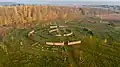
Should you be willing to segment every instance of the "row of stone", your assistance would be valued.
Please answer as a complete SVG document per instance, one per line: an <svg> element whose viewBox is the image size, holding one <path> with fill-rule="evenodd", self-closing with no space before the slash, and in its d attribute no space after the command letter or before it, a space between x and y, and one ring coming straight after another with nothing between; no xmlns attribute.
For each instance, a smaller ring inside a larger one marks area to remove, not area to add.
<svg viewBox="0 0 120 67"><path fill-rule="evenodd" d="M81 44L83 42L79 40L80 41L76 41L70 42L68 40L67 44L64 42L46 42L47 45L57 45L55 46L59 45L58 46L71 45Z"/></svg>

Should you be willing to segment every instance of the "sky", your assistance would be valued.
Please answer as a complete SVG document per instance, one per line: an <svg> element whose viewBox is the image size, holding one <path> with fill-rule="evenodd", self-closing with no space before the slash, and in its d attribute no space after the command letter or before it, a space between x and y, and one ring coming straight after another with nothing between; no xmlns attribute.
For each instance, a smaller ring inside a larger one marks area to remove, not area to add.
<svg viewBox="0 0 120 67"><path fill-rule="evenodd" d="M5 2L3 1L8 2L12 2L10 1L15 2L31 2L29 1L34 2L47 1L120 1L120 0L0 0L1 2Z"/></svg>
<svg viewBox="0 0 120 67"><path fill-rule="evenodd" d="M16 2L16 3L24 3L25 4L25 3L28 3L28 4L33 4L34 2L35 4L41 4L42 3L42 4L49 4L49 3L52 3L53 4L53 2L61 1L63 3L71 2L71 3L74 2L74 3L77 3L78 2L79 3L81 2L81 4L115 4L115 5L120 5L120 0L0 0L0 2ZM77 1L77 2L76 2ZM78 1L79 1L79 2ZM119 1L119 2L118 2ZM59 2L58 3L59 3Z"/></svg>

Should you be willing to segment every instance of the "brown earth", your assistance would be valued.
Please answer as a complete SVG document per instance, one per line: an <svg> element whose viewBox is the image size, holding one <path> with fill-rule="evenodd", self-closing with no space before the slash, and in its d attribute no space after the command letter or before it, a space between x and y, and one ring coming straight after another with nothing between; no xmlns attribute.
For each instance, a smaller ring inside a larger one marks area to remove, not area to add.
<svg viewBox="0 0 120 67"><path fill-rule="evenodd" d="M25 23L40 22L47 21L47 22L55 20L67 20L80 19L85 16L92 16L104 14L110 14L114 12L110 11L109 11L105 9L94 8L90 8L76 7L60 6L38 6L27 5L23 6L1 6L0 9L0 25L9 24L18 24Z"/></svg>
<svg viewBox="0 0 120 67"><path fill-rule="evenodd" d="M114 13L110 14L98 15L99 18L100 16L103 20L114 21L120 21L120 14L117 14Z"/></svg>
<svg viewBox="0 0 120 67"><path fill-rule="evenodd" d="M113 20L120 21L120 14L110 14L108 15L104 15L101 17L105 20Z"/></svg>
<svg viewBox="0 0 120 67"><path fill-rule="evenodd" d="M81 7L77 8L73 7L59 6L33 6L27 5L29 6L1 6L0 9L0 33L3 37L4 36L10 31L15 28L21 28L19 29L26 28L33 28L35 24L37 23L41 23L54 21L59 20L79 20L81 19L82 21L82 18L87 20L89 19L85 18L89 16L94 16L99 15L99 18L102 14L102 18L106 20L120 20L119 17L120 19L120 14L116 14L111 11L106 10L102 9L94 8L79 8ZM5 25L11 25L9 26L3 26ZM90 21L91 21L93 20L88 20ZM36 23L34 23L35 21ZM84 23L84 20L83 21Z"/></svg>

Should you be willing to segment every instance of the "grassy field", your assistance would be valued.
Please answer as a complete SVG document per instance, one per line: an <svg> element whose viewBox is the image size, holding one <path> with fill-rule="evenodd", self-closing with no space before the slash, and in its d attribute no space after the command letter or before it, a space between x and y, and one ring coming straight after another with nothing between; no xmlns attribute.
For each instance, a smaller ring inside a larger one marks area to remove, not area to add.
<svg viewBox="0 0 120 67"><path fill-rule="evenodd" d="M66 23L63 21L56 21L58 22L53 22L50 24L59 26L60 25L68 26L68 27L73 33L73 35L66 37L63 36L59 37L54 36L49 33L50 28L49 28L51 25L47 23L45 24L38 24L36 25L32 28L26 28L22 29L16 28L12 29L7 35L3 37L1 35L0 50L0 67L119 67L120 65L120 56L119 52L120 48L120 30L117 29L117 30L113 27L109 26L108 24L98 23L88 23L77 21L70 21L67 23ZM48 41L52 42L67 41L75 41L77 40L81 40L82 42L83 43L69 46L68 45L62 46L56 46L46 45L45 42ZM28 33L33 30L35 31L35 33L31 35L29 38ZM59 28L62 29L64 28Z"/></svg>

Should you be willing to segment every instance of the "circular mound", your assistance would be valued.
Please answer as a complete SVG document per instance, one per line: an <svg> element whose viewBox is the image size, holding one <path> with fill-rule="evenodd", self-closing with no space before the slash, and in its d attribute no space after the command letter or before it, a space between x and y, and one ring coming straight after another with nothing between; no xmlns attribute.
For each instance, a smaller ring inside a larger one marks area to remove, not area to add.
<svg viewBox="0 0 120 67"><path fill-rule="evenodd" d="M35 27L32 29L17 29L10 33L8 33L10 34L6 36L4 42L11 47L14 47L15 51L17 49L21 49L19 50L24 51L31 53L42 54L44 54L44 51L49 53L57 51L57 52L60 51L60 52L63 51L64 53L64 49L63 46L66 45L74 45L79 44L83 41L80 41L87 35L92 35L88 33L90 32L89 29L85 29L80 26L75 25L71 24L73 25L66 23L68 24L53 25L49 25L41 27L43 26L41 25L39 25ZM59 34L62 36L55 36ZM51 30L55 30L55 31L50 32ZM57 32L55 29L58 29ZM66 35L68 36L65 36Z"/></svg>
<svg viewBox="0 0 120 67"><path fill-rule="evenodd" d="M33 40L39 42L43 44L52 45L63 45L61 46L65 45L65 42L68 42L68 45L80 44L81 43L81 39L85 37L84 36L88 35L89 32L90 36L92 34L91 30L90 30L86 28L78 27L76 25L76 28L73 24L73 26L68 24L69 25L49 25L41 29L39 29L33 30L28 33L28 37Z"/></svg>

